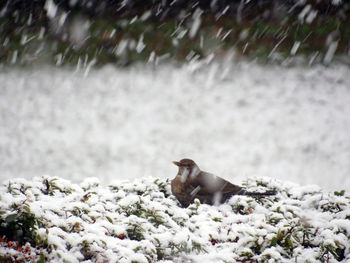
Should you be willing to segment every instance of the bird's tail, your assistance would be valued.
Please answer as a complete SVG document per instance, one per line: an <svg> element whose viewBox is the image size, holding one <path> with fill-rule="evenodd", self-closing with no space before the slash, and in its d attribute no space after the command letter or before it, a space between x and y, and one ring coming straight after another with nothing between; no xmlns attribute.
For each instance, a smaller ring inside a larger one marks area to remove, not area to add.
<svg viewBox="0 0 350 263"><path fill-rule="evenodd" d="M264 192L253 192L245 191L242 193L240 194L248 196L257 197L269 196L276 195L277 193L276 189L271 189L273 190L269 190Z"/></svg>

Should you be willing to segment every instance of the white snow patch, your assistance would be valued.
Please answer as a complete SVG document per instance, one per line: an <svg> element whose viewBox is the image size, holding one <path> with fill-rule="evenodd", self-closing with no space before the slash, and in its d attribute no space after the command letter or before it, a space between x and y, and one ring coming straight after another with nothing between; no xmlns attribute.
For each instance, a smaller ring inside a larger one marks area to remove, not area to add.
<svg viewBox="0 0 350 263"><path fill-rule="evenodd" d="M56 5L53 0L46 0L44 7L45 11L46 9L47 15L50 19L51 19L55 17L57 12L58 7Z"/></svg>
<svg viewBox="0 0 350 263"><path fill-rule="evenodd" d="M316 184L329 189L350 189L350 118L350 91L349 87L350 79L349 68L344 65L282 68L278 66L239 62L225 64L212 61L208 66L204 62L192 73L187 66L177 67L165 64L160 67L131 67L127 69L120 69L109 66L99 69L91 68L86 78L82 72L46 67L27 70L3 68L0 73L1 92L0 101L0 171L0 182L15 176L29 178L39 175L48 174L68 178L74 182L80 182L86 177L96 176L104 184L117 180L152 175L163 178L173 178L178 170L171 164L172 160L187 157L194 159L200 168L238 184L245 178L255 176L267 176L283 180L289 180L302 184ZM122 55L128 43L119 47L117 54ZM224 78L219 77L226 71Z"/></svg>

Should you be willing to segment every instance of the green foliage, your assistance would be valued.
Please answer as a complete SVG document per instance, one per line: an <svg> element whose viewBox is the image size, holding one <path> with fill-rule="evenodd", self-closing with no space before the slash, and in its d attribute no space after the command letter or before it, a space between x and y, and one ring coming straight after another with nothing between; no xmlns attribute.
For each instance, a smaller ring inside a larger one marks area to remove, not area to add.
<svg viewBox="0 0 350 263"><path fill-rule="evenodd" d="M322 246L321 248L323 252L323 257L328 263L329 259L329 253L332 254L337 261L341 261L345 258L344 254L345 250L345 248L330 246L332 245L325 245L327 246Z"/></svg>
<svg viewBox="0 0 350 263"><path fill-rule="evenodd" d="M71 193L71 190L69 189L63 189L56 184L55 181L57 181L57 178L53 178L49 180L50 179L44 178L43 181L44 188L41 190L43 194L47 195L51 195L51 196L55 195L55 191L58 191L62 193Z"/></svg>
<svg viewBox="0 0 350 263"><path fill-rule="evenodd" d="M170 183L168 179L165 182L158 179L157 178L154 182L154 184L158 186L159 191L163 193L165 198L169 197L171 194L171 192L169 190L169 183Z"/></svg>
<svg viewBox="0 0 350 263"><path fill-rule="evenodd" d="M10 240L15 240L19 241L21 245L26 244L24 243L29 242L32 246L36 246L37 242L36 235L36 229L42 225L41 221L35 217L31 212L30 214L28 207L22 211L19 211L15 213L10 214L5 217L1 216L0 221L0 236L4 235L10 238Z"/></svg>
<svg viewBox="0 0 350 263"><path fill-rule="evenodd" d="M160 214L158 214L156 210L146 210L145 213L145 218L147 218L149 222L150 222L156 226L157 228L160 225L165 224L165 222L163 218Z"/></svg>
<svg viewBox="0 0 350 263"><path fill-rule="evenodd" d="M80 250L83 256L84 256L84 260L90 260L94 258L94 254L92 250L91 252L91 245L88 241L84 240L80 246L81 247Z"/></svg>
<svg viewBox="0 0 350 263"><path fill-rule="evenodd" d="M145 239L144 235L143 234L144 230L139 224L135 223L130 223L128 226L127 230L128 238L132 240L135 240L140 241Z"/></svg>
<svg viewBox="0 0 350 263"><path fill-rule="evenodd" d="M40 255L40 257L38 261L36 262L39 263L45 263L45 256L44 255Z"/></svg>
<svg viewBox="0 0 350 263"><path fill-rule="evenodd" d="M338 44L336 55L346 55L349 48L350 37L348 23L349 17L340 19L339 16L324 13L320 14L310 23L302 22L295 13L287 17L277 18L269 20L258 17L238 22L229 14L221 16L219 20L209 13L203 13L199 30L194 37L189 36L192 23L192 16L180 17L171 16L161 19L153 14L150 18L145 21L134 15L114 16L96 16L92 18L76 12L70 12L64 25L58 30L53 29L45 18L41 17L28 24L27 17L15 20L11 14L0 17L0 42L3 46L0 50L0 62L5 64L30 65L41 62L51 63L58 66L68 65L86 68L90 65L103 65L107 63L114 63L121 66L126 66L136 62L148 62L152 53L158 62L166 58L172 59L183 62L193 59L200 59L212 54L221 57L234 49L238 57L244 56L261 61L274 61L278 56L282 61L295 55L290 52L295 42L299 42L300 46L295 54L310 57L317 52L321 58L328 50L327 37L335 33ZM89 26L84 41L77 44L72 39L69 28L74 26L74 17L89 22ZM138 50L137 45L142 42L144 46ZM274 58L273 53L278 54Z"/></svg>
<svg viewBox="0 0 350 263"><path fill-rule="evenodd" d="M342 191L337 192L339 191L335 191L334 194L334 195L339 196L344 196L345 192L345 190L340 190Z"/></svg>
<svg viewBox="0 0 350 263"><path fill-rule="evenodd" d="M190 204L188 207L189 211L190 211L189 215L191 216L197 214L198 214L198 210L200 206L201 205L199 200L197 198L196 200L195 198L194 203Z"/></svg>

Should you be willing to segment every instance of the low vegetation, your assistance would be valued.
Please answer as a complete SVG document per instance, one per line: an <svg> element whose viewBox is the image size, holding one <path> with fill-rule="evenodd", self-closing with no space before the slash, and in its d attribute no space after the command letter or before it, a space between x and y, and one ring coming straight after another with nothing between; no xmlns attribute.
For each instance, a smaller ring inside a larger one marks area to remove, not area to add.
<svg viewBox="0 0 350 263"><path fill-rule="evenodd" d="M256 199L244 196L234 196L225 204L218 206L202 205L198 201L186 208L181 208L169 189L169 182L163 179L145 178L133 182L125 181L107 187L101 186L97 179L87 179L79 185L59 178L40 177L30 181L22 179L11 179L0 187L0 262L179 262L192 262L196 260L203 260L207 262L347 262L350 258L350 195L343 191L331 193L314 186L300 186L264 178L251 179L245 182L245 187L253 190L262 191L267 188L276 188L279 193L275 196Z"/></svg>

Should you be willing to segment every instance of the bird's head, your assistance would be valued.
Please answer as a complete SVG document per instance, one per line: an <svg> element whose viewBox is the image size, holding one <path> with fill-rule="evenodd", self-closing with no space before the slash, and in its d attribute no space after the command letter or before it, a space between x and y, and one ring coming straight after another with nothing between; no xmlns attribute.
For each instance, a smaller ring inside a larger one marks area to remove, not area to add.
<svg viewBox="0 0 350 263"><path fill-rule="evenodd" d="M173 163L177 166L179 167L178 176L181 176L181 182L184 183L188 180L195 177L196 176L200 173L200 170L196 163L193 160L189 159L186 158L179 161L174 161Z"/></svg>

